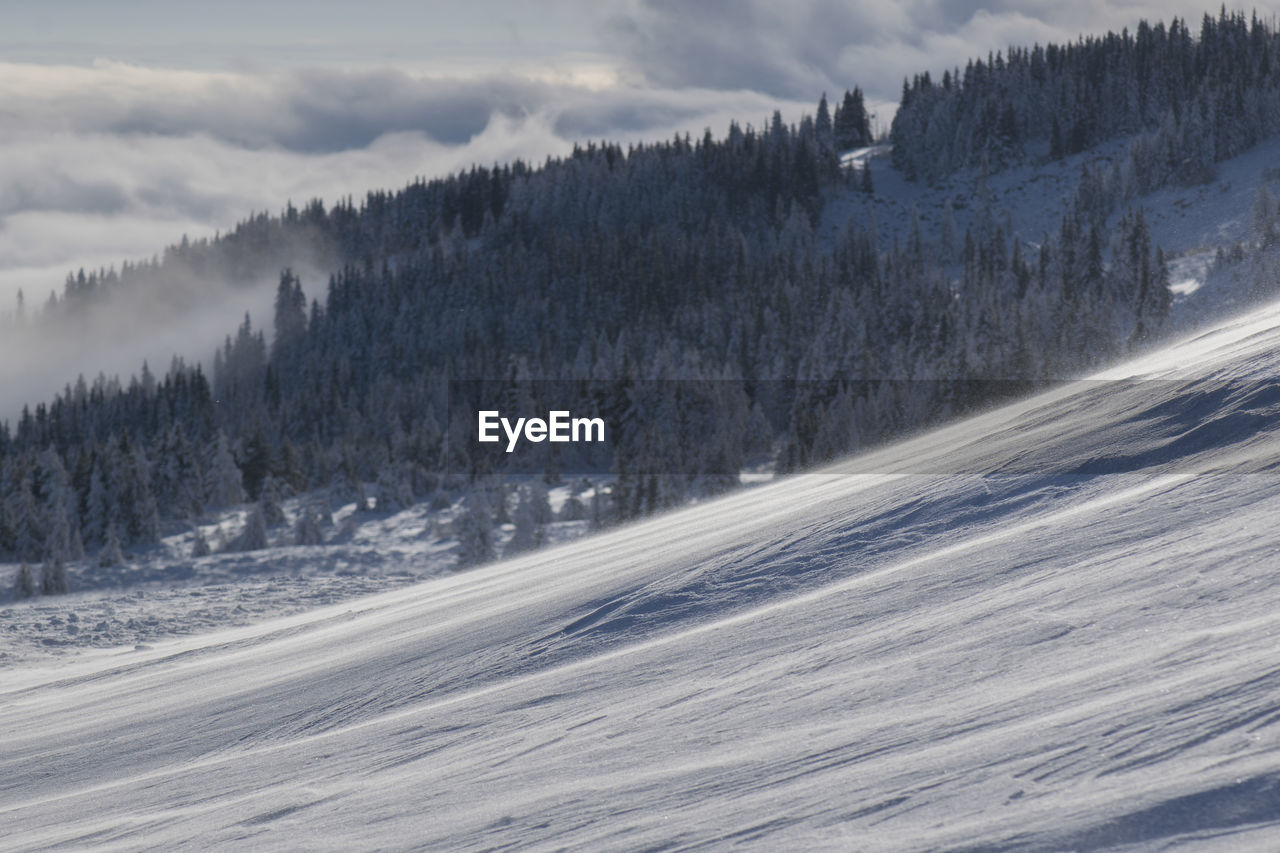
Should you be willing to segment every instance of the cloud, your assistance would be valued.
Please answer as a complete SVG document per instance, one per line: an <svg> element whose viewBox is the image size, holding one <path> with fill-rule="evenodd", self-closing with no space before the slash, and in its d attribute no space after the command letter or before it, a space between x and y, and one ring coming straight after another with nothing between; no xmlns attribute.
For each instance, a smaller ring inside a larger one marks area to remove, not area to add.
<svg viewBox="0 0 1280 853"><path fill-rule="evenodd" d="M494 112L515 115L538 111L553 100L556 92L549 86L531 81L491 79L454 79L412 75L395 69L367 70L306 69L261 73L211 73L148 68L101 62L92 68L0 65L0 116L11 120L6 126L28 135L66 131L117 135L178 137L203 134L243 148L278 147L306 153L328 153L365 147L386 133L417 131L443 144L462 144L483 131Z"/></svg>
<svg viewBox="0 0 1280 853"><path fill-rule="evenodd" d="M665 92L648 87L612 85L607 69L546 69L540 74L451 77L410 73L395 69L302 69L257 73L218 73L164 70L103 62L92 68L0 65L0 140L68 133L130 137L210 137L236 147L254 149L278 148L311 155L364 149L386 134L416 132L443 146L464 146L483 133L495 115L515 120L546 113L576 115L558 125L565 134L589 124L595 132L615 131L632 136L720 110L726 97L715 92ZM777 99L755 97L750 104L776 106ZM619 115L622 124L609 125L608 115Z"/></svg>
<svg viewBox="0 0 1280 853"><path fill-rule="evenodd" d="M703 89L666 91L623 85L604 88L549 79L516 81L482 78L454 81L417 77L398 71L307 70L265 74L168 71L107 63L93 68L0 65L0 311L22 286L29 296L58 288L67 270L153 255L185 234L196 237L227 229L250 214L320 197L329 202L372 189L399 188L418 176L435 177L480 163L532 161L567 152L574 141L604 137L626 141L666 138L678 130L725 129L731 116L757 123L781 106L793 121L807 107L746 91L726 93Z"/></svg>
<svg viewBox="0 0 1280 853"><path fill-rule="evenodd" d="M480 163L504 162L520 157L533 162L568 150L575 140L605 137L627 141L667 137L678 130L725 129L730 116L755 123L782 106L793 121L806 106L746 91L725 92L689 88L673 91L623 85L604 88L555 80L475 78L458 81L415 76L396 70L365 71L307 70L263 74L169 71L107 63L91 68L0 65L0 300L13 291L13 271L96 257L117 260L155 253L185 233L197 236L228 227L253 212L320 197L327 201L377 188L398 188L418 176L434 177ZM57 281L32 283L38 292L59 285Z"/></svg>
<svg viewBox="0 0 1280 853"><path fill-rule="evenodd" d="M12 311L18 289L23 291L29 312L61 290L68 271L114 266L127 259L148 258L187 235L193 239L228 230L249 215L321 198L328 204L375 189L398 189L418 177L435 177L482 164L567 154L574 141L604 138L628 141L668 138L677 131L725 130L731 118L758 123L779 107L794 121L808 107L753 93L690 89L666 92L558 71L520 79L477 77L454 81L390 70L205 73L103 63L91 68L0 65L0 315ZM12 417L22 403L45 398L80 373L133 373L144 359L162 368L174 353L204 361L249 308L265 327L275 280L266 279L247 290L221 286L202 291L177 314L130 302L100 316L91 330L63 341L0 339L0 418ZM322 295L327 271L316 268L303 283L311 295Z"/></svg>
<svg viewBox="0 0 1280 853"><path fill-rule="evenodd" d="M796 0L783 4L761 0L704 0L695 4L673 0L630 0L616 5L599 23L601 37L633 75L657 87L747 88L779 98L814 101L820 91L839 92L859 84L873 99L896 101L903 78L925 70L939 72L1012 45L1074 41L1079 34L1132 28L1142 19L1157 21L1180 15L1196 27L1207 6L1197 2L1125 2L1085 0L1067 4L1050 0L994 0L864 0L855 4L838 0Z"/></svg>

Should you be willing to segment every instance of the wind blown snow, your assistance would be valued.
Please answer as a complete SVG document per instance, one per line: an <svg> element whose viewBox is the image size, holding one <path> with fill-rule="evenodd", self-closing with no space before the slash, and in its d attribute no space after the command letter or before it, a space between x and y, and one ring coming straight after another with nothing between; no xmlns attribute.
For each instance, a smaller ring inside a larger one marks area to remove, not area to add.
<svg viewBox="0 0 1280 853"><path fill-rule="evenodd" d="M828 468L519 558L268 622L0 672L0 839L6 849L236 847L264 849L726 848L751 841L776 849L1160 849L1180 841L1233 850L1273 846L1280 821L1276 633L1280 626L1276 469L1280 439L1280 305L1274 305L1112 371Z"/></svg>

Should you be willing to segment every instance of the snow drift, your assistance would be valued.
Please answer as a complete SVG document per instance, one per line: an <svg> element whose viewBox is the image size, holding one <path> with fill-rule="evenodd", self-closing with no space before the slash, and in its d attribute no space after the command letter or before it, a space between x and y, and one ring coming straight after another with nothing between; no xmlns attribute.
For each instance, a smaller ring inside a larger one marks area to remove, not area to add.
<svg viewBox="0 0 1280 853"><path fill-rule="evenodd" d="M1231 850L1273 844L1280 820L1280 665L1275 634L1280 628L1280 489L1280 304L1112 371L840 464L529 556L268 623L0 674L0 840L6 849L241 847L260 849L483 848L672 849L737 846L917 850L1154 849L1186 840Z"/></svg>

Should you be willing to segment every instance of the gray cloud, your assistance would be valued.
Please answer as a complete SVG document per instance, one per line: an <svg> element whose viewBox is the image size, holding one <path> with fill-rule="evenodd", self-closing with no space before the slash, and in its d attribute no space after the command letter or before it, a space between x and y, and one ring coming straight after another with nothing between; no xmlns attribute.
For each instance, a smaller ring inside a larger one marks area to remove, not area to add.
<svg viewBox="0 0 1280 853"><path fill-rule="evenodd" d="M812 101L819 91L842 91L856 84L881 101L895 101L903 78L924 70L938 72L1011 45L1072 41L1079 35L1135 26L1140 19L1167 20L1175 14L1196 24L1205 10L1217 5L1177 0L1170 2L1083 0L1068 4L1050 0L874 0L852 3L835 0L791 0L785 4L762 0L701 0L696 4L671 0L627 0L601 19L600 35L632 71L655 87L693 86L726 89L749 88L775 97Z"/></svg>
<svg viewBox="0 0 1280 853"><path fill-rule="evenodd" d="M543 114L557 116L556 131L565 137L610 134L631 138L721 112L727 106L745 106L753 112L787 105L777 98L750 93L751 86L737 86L729 96L705 87L666 90L645 86L612 85L606 88L504 75L452 78L413 75L395 69L367 70L307 69L255 74L172 72L110 64L95 68L50 68L35 74L25 65L26 85L0 85L1 138L56 134L99 134L109 137L209 137L237 147L252 149L278 148L305 154L327 154L364 149L389 133L419 133L444 146L465 146L484 132L495 115L517 120Z"/></svg>
<svg viewBox="0 0 1280 853"><path fill-rule="evenodd" d="M494 111L512 115L544 109L561 95L553 86L518 80L429 78L392 70L341 70L307 69L257 74L175 72L106 64L96 68L50 68L40 72L25 71L27 85L0 85L0 117L11 119L8 126L29 133L70 131L128 135L179 136L203 134L243 147L279 147L307 153L324 153L363 148L388 132L420 132L443 144L463 144L483 131Z"/></svg>

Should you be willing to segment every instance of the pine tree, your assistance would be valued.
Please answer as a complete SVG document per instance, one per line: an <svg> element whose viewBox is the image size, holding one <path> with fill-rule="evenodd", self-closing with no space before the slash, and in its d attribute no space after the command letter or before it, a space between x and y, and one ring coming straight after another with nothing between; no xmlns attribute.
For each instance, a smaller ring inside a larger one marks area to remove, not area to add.
<svg viewBox="0 0 1280 853"><path fill-rule="evenodd" d="M504 551L504 556L509 556L541 547L545 539L547 524L550 518L550 506L546 499L546 490L543 484L540 496L535 487L542 484L536 480L529 488L521 492L520 500L515 511L513 536L508 542Z"/></svg>
<svg viewBox="0 0 1280 853"><path fill-rule="evenodd" d="M192 549L192 558L199 558L211 555L212 549L202 530L196 528Z"/></svg>
<svg viewBox="0 0 1280 853"><path fill-rule="evenodd" d="M287 519L282 506L282 499L278 482L273 476L267 475L262 482L259 504L267 527L275 527L285 523Z"/></svg>
<svg viewBox="0 0 1280 853"><path fill-rule="evenodd" d="M130 543L156 543L159 539L159 523L158 508L151 486L150 464L141 446L131 447L122 444L121 455L123 464L120 499L123 511L123 524Z"/></svg>
<svg viewBox="0 0 1280 853"><path fill-rule="evenodd" d="M86 510L84 522L84 538L91 544L100 545L106 542L111 531L115 529L118 522L118 514L115 501L108 486L108 475L105 471L106 459L105 453L99 453L98 458L93 465L89 490L86 501Z"/></svg>
<svg viewBox="0 0 1280 853"><path fill-rule="evenodd" d="M577 492L570 492L559 512L559 520L564 521L580 521L587 518L587 508Z"/></svg>
<svg viewBox="0 0 1280 853"><path fill-rule="evenodd" d="M1258 186L1252 208L1252 230L1255 239L1265 246L1270 245L1276 241L1276 204L1265 179Z"/></svg>
<svg viewBox="0 0 1280 853"><path fill-rule="evenodd" d="M42 591L44 595L52 595L65 594L69 592L69 584L65 565L60 557L51 557L44 562L42 573Z"/></svg>
<svg viewBox="0 0 1280 853"><path fill-rule="evenodd" d="M236 463L225 433L219 431L211 451L207 467L208 475L205 492L207 506L214 508L225 508L243 503L246 498L242 484L242 474Z"/></svg>
<svg viewBox="0 0 1280 853"><path fill-rule="evenodd" d="M108 528L105 542L98 555L97 561L99 567L105 568L123 565L125 561L122 551L120 542L114 526Z"/></svg>
<svg viewBox="0 0 1280 853"><path fill-rule="evenodd" d="M244 528L241 533L231 544L229 550L237 552L248 552L266 549L269 545L265 515L261 503L256 503L250 511L247 516Z"/></svg>
<svg viewBox="0 0 1280 853"><path fill-rule="evenodd" d="M36 593L37 589L35 578L30 565L24 561L15 577L14 595L14 599L24 599L33 597Z"/></svg>
<svg viewBox="0 0 1280 853"><path fill-rule="evenodd" d="M15 552L22 561L36 561L42 557L45 534L40 521L40 516L32 490L31 475L25 475L21 479L17 489L10 497L7 503L9 522L14 534Z"/></svg>
<svg viewBox="0 0 1280 853"><path fill-rule="evenodd" d="M291 358L307 328L307 304L299 280L289 269L285 269L281 275L275 300L274 323L274 338L272 346L272 359L277 362Z"/></svg>
<svg viewBox="0 0 1280 853"><path fill-rule="evenodd" d="M825 149L829 149L835 146L834 128L825 91L823 92L818 105L815 121L815 136L820 146Z"/></svg>
<svg viewBox="0 0 1280 853"><path fill-rule="evenodd" d="M493 542L492 519L489 500L484 488L477 484L468 494L465 501L466 505L455 521L455 530L458 541L458 556L456 564L458 568L468 567L491 561L495 555Z"/></svg>
<svg viewBox="0 0 1280 853"><path fill-rule="evenodd" d="M309 505L299 514L294 531L294 544L302 546L309 546L320 545L324 543L324 538L321 526L321 517L313 506Z"/></svg>
<svg viewBox="0 0 1280 853"><path fill-rule="evenodd" d="M834 134L837 149L846 150L868 146L873 141L870 129L870 123L861 89L856 87L851 91L847 91L834 121Z"/></svg>
<svg viewBox="0 0 1280 853"><path fill-rule="evenodd" d="M263 426L257 425L245 446L243 463L241 467L245 492L250 500L257 500L260 495L263 483L272 470L272 452Z"/></svg>
<svg viewBox="0 0 1280 853"><path fill-rule="evenodd" d="M527 486L527 491L522 494L522 501L526 499L529 503L534 522L538 525L543 526L552 523L553 515L546 483L540 478L536 478Z"/></svg>
<svg viewBox="0 0 1280 853"><path fill-rule="evenodd" d="M378 476L375 495L376 507L380 512L395 513L407 508L413 504L414 500L412 491L402 473L389 465L385 465Z"/></svg>
<svg viewBox="0 0 1280 853"><path fill-rule="evenodd" d="M609 523L613 516L611 495L606 492L598 482L593 490L591 505L590 529L596 531L604 529Z"/></svg>

